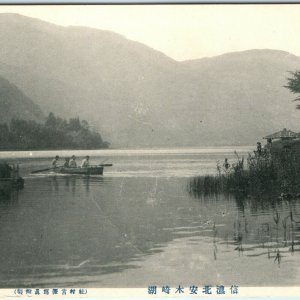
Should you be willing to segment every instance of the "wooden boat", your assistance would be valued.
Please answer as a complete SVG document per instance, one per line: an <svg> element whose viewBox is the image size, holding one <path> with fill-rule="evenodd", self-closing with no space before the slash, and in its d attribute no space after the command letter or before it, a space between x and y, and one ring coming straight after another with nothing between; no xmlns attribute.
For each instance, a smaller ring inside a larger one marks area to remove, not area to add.
<svg viewBox="0 0 300 300"><path fill-rule="evenodd" d="M35 170L30 173L33 174L49 171L55 172L55 173L75 175L103 175L103 171L104 167L110 167L113 165L111 164L101 164L97 165L86 167L66 167L60 166L53 168L48 168L39 170Z"/></svg>
<svg viewBox="0 0 300 300"><path fill-rule="evenodd" d="M23 178L19 176L19 167L20 166L10 165L6 163L2 163L1 165L0 163L0 191L14 189L12 188L22 189L24 186L24 180Z"/></svg>
<svg viewBox="0 0 300 300"><path fill-rule="evenodd" d="M20 189L24 188L24 179L20 177L16 178L0 178L0 190L5 190L12 189L17 188L15 189Z"/></svg>
<svg viewBox="0 0 300 300"><path fill-rule="evenodd" d="M60 167L53 170L54 172L64 174L84 175L103 175L103 171L104 167L102 166L90 166L88 167L77 167L73 168L69 167Z"/></svg>

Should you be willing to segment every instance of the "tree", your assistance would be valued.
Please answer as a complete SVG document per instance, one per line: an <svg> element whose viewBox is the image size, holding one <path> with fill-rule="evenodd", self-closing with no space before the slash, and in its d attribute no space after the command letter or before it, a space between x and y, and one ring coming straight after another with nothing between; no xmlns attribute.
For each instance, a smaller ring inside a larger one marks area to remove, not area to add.
<svg viewBox="0 0 300 300"><path fill-rule="evenodd" d="M81 129L81 125L80 120L77 116L76 118L71 118L69 119L69 123L68 127L70 131L79 131Z"/></svg>
<svg viewBox="0 0 300 300"><path fill-rule="evenodd" d="M9 125L5 123L0 123L0 150L32 150L55 149L95 149L108 148L109 143L103 141L100 134L89 129L89 124L86 120L81 121L78 117L69 119L69 122L64 119L57 117L51 112L43 125L32 120L12 119Z"/></svg>
<svg viewBox="0 0 300 300"><path fill-rule="evenodd" d="M297 98L293 100L296 101L300 101L300 71L295 71L297 72L289 72L293 75L291 76L293 77L287 78L288 83L285 87L289 89L293 94L298 94ZM297 105L297 109L300 109L300 105Z"/></svg>
<svg viewBox="0 0 300 300"><path fill-rule="evenodd" d="M89 124L86 120L82 120L81 122L81 126L83 130L89 130Z"/></svg>
<svg viewBox="0 0 300 300"><path fill-rule="evenodd" d="M52 112L50 112L45 122L45 126L53 128L57 127L56 126L56 118Z"/></svg>
<svg viewBox="0 0 300 300"><path fill-rule="evenodd" d="M10 134L8 125L6 123L2 123L1 125L0 123L0 147L1 151L3 148L5 151L5 147L9 145L10 145Z"/></svg>

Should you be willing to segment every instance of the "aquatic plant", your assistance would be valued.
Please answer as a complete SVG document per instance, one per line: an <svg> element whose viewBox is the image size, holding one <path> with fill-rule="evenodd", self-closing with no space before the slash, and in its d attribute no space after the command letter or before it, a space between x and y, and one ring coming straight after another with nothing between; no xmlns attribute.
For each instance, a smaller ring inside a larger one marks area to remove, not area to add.
<svg viewBox="0 0 300 300"><path fill-rule="evenodd" d="M278 266L279 267L280 267L280 263L281 263L282 256L279 249L277 249L274 261L274 264L277 260Z"/></svg>
<svg viewBox="0 0 300 300"><path fill-rule="evenodd" d="M293 221L291 221L291 236L292 238L290 251L291 251L293 254L295 250L294 246L295 246L294 234L294 230Z"/></svg>
<svg viewBox="0 0 300 300"><path fill-rule="evenodd" d="M189 185L189 190L193 193L200 193L207 194L223 192L224 193L242 193L245 195L260 196L263 194L271 194L279 196L287 200L300 196L300 158L292 151L286 150L272 153L265 152L259 154L255 151L249 154L245 163L244 157L240 158L235 151L236 161L230 165L226 158L223 166L217 161L217 174L213 175L199 176L192 179Z"/></svg>
<svg viewBox="0 0 300 300"><path fill-rule="evenodd" d="M283 232L283 236L284 246L287 246L287 221L289 217L288 215L287 217L286 217L282 220Z"/></svg>
<svg viewBox="0 0 300 300"><path fill-rule="evenodd" d="M215 222L214 221L213 228L213 248L214 260L217 260L217 254L218 250L216 240L217 234L217 230Z"/></svg>

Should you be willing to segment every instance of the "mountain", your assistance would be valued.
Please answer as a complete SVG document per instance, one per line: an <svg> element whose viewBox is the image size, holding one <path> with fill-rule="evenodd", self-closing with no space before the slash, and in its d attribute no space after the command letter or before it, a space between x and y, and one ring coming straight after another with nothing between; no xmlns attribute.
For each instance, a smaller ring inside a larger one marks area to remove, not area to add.
<svg viewBox="0 0 300 300"><path fill-rule="evenodd" d="M252 144L265 135L286 127L300 131L300 112L296 110L292 95L283 87L286 83L287 71L292 71L300 68L300 57L285 52L273 50L253 50L227 54L215 57L182 62L178 62L157 51L137 42L131 41L116 33L89 28L69 26L65 27L14 14L0 14L0 74L19 87L47 114L52 111L56 114L66 118L77 115L90 121L94 128L100 131L104 139L110 141L113 147L184 146L229 145L233 144L240 145Z"/></svg>
<svg viewBox="0 0 300 300"><path fill-rule="evenodd" d="M34 120L39 121L43 120L44 116L42 112L38 106L21 91L14 85L5 79L0 76L0 117L1 123L10 121L13 118L21 118L27 120Z"/></svg>
<svg viewBox="0 0 300 300"><path fill-rule="evenodd" d="M295 97L283 86L287 84L286 78L290 76L288 72L300 69L300 58L285 51L266 50L253 50L226 54L216 57L184 62L188 70L185 79L197 84L190 88L199 97L199 101L206 106L203 121L207 126L209 134L223 141L225 136L234 144L249 144L266 135L267 132L275 132L277 128L280 130L285 127L300 131L300 111L295 109L296 104L292 101Z"/></svg>

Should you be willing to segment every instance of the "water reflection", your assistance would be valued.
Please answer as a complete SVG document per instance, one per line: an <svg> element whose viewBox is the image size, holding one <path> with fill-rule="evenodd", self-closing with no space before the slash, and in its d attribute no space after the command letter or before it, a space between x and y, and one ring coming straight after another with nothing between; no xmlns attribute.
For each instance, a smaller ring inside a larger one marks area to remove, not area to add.
<svg viewBox="0 0 300 300"><path fill-rule="evenodd" d="M17 209L10 209L9 213L1 202L0 219L1 253L2 271L0 277L2 286L10 286L17 282L22 285L30 277L33 282L38 279L46 278L50 280L63 276L65 278L82 275L87 275L90 271L96 275L105 274L109 272L120 272L125 269L134 268L129 262L135 255L142 252L129 240L134 237L133 231L124 232L122 227L115 223L105 211L101 202L107 195L108 190L103 184L105 180L101 178L70 176L71 177L53 176L52 177L38 178L26 181L26 188L22 196L22 205ZM5 195L6 204L11 206L14 202L12 193Z"/></svg>
<svg viewBox="0 0 300 300"><path fill-rule="evenodd" d="M299 242L300 231L299 206L297 199L284 199L280 197L275 197L274 194L249 196L240 193L224 194L205 194L192 192L192 197L198 200L201 204L213 201L221 203L225 201L234 201L238 212L231 228L227 226L220 230L215 229L218 223L214 223L212 232L213 236L213 245L214 259L217 259L217 247L216 238L222 238L220 244L233 245L238 254L254 258L259 256L263 256L269 259L273 259L279 266L284 261L283 258L300 251Z"/></svg>
<svg viewBox="0 0 300 300"><path fill-rule="evenodd" d="M259 193L250 195L242 191L234 191L225 193L223 192L218 192L214 193L210 192L204 192L191 189L188 186L187 190L191 197L198 199L202 199L202 201L210 201L213 199L224 201L224 199L227 201L234 201L236 205L238 210L242 212L246 210L246 209L250 209L253 214L267 211L276 209L284 204L292 205L296 205L298 199L287 198L279 197L277 193Z"/></svg>
<svg viewBox="0 0 300 300"><path fill-rule="evenodd" d="M18 198L19 190L17 189L13 189L10 188L6 189L0 189L0 205L1 207L6 205L11 206L16 205L18 202Z"/></svg>
<svg viewBox="0 0 300 300"><path fill-rule="evenodd" d="M58 175L30 178L26 180L26 187L18 195L16 204L11 195L8 201L11 207L7 208L0 203L0 260L1 266L0 283L1 287L30 286L60 286L92 284L99 284L107 275L143 269L143 263L152 257L164 254L170 246L180 244L186 256L191 257L191 265L199 263L198 247L208 249L203 255L209 262L224 261L224 256L230 253L231 258L240 257L249 262L249 270L254 259L261 256L280 264L287 263L286 256L299 250L299 204L295 201L287 201L277 198L272 201L256 201L251 199L222 194L210 195L189 195L186 191L186 181L181 178L126 178L63 176ZM142 276L147 280L146 274L151 274L152 268L143 270ZM179 251L172 260L184 260Z"/></svg>
<svg viewBox="0 0 300 300"><path fill-rule="evenodd" d="M87 193L87 195L90 191L90 185L99 184L103 184L104 180L102 176L96 177L75 175L63 176L57 176L53 175L55 176L49 176L51 183L52 190L58 192L62 186L64 190L70 192L70 190L74 196L76 192L76 188L80 189L84 186Z"/></svg>

